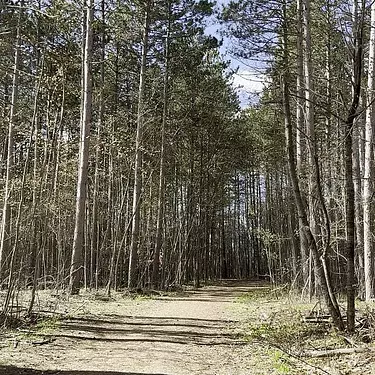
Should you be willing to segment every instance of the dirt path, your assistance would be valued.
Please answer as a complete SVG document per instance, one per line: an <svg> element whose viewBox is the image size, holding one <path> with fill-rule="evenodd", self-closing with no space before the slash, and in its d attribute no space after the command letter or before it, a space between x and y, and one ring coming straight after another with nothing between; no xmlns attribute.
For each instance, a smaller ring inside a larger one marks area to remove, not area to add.
<svg viewBox="0 0 375 375"><path fill-rule="evenodd" d="M241 304L236 302L236 298L250 289L259 286L255 284L246 284L237 282L208 287L173 297L163 297L141 301L119 298L106 302L87 300L83 297L75 302L79 308L70 318L62 321L58 329L48 334L54 341L40 345L34 341L21 340L14 345L6 344L0 351L0 374L58 374L87 375L91 374L114 375L148 374L171 375L235 375L262 374L251 370L253 365L250 349L236 334L236 328L242 319Z"/></svg>

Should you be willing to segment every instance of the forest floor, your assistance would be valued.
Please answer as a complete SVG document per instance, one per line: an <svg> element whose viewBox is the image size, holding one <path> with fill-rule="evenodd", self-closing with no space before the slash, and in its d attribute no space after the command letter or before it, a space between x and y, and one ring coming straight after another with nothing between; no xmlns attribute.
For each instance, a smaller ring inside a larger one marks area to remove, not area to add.
<svg viewBox="0 0 375 375"><path fill-rule="evenodd" d="M357 374L365 375L375 374L375 364L373 360L375 348L372 344L363 344L355 337L346 337L337 333L327 324L304 323L301 319L307 314L318 313L318 305L301 303L278 290L273 291L266 285L253 282L220 282L197 290L189 290L179 293L149 297L132 297L117 293L110 298L86 293L66 299L61 296L40 293L38 303L41 310L54 310L55 314L31 327L26 325L15 330L1 332L0 343L0 375L59 375L135 375L139 374L170 375L227 375L328 374L332 375ZM309 358L307 354L347 348L350 353L318 358Z"/></svg>

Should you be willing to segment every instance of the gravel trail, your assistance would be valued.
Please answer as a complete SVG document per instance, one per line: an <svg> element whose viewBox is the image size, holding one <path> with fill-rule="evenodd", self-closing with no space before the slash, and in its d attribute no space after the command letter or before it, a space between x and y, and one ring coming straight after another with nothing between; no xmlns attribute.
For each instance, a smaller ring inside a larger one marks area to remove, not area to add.
<svg viewBox="0 0 375 375"><path fill-rule="evenodd" d="M230 282L191 291L179 295L143 300L135 300L116 298L107 302L87 300L75 301L80 308L67 319L63 319L53 332L45 334L40 342L21 340L12 345L9 342L0 349L0 374L9 375L17 374L104 375L130 375L143 374L166 375L246 375L257 373L251 370L253 365L250 347L236 334L244 316L241 303L237 303L237 297L253 288L260 287L255 284L240 282Z"/></svg>

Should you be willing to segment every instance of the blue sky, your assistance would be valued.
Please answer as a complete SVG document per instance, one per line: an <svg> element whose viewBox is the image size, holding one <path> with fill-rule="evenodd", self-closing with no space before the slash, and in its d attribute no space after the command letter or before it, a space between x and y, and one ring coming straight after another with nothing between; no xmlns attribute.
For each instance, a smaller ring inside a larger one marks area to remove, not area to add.
<svg viewBox="0 0 375 375"><path fill-rule="evenodd" d="M231 69L235 70L238 69L237 73L233 77L233 84L240 98L242 107L245 107L251 103L256 102L263 88L266 77L254 68L246 64L246 61L241 61L229 53L229 41L224 38L223 45L221 48L221 52L225 59L231 61ZM214 18L213 18L210 25L206 29L206 33L215 36L219 39L222 39L222 35L220 35L220 31L221 25L218 24ZM219 7L223 4L228 3L228 0L217 0L217 6Z"/></svg>

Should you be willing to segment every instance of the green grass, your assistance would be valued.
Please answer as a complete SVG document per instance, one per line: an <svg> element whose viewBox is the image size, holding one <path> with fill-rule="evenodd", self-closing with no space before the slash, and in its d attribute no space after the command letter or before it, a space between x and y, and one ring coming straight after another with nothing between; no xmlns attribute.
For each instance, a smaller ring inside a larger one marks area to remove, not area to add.
<svg viewBox="0 0 375 375"><path fill-rule="evenodd" d="M60 326L60 319L56 317L50 317L48 318L44 318L37 322L35 326L35 332L39 334L49 334L57 330Z"/></svg>
<svg viewBox="0 0 375 375"><path fill-rule="evenodd" d="M269 294L271 293L271 289L267 287L263 287L265 288L259 288L253 289L245 293L238 297L237 298L237 302L244 303L249 303L255 301L263 300L268 298L272 298L273 297Z"/></svg>
<svg viewBox="0 0 375 375"><path fill-rule="evenodd" d="M60 319L56 317L43 317L36 321L35 325L28 326L28 329L22 332L21 334L17 335L17 339L21 341L25 340L27 341L31 341L39 339L44 336L49 336L55 332L60 326Z"/></svg>
<svg viewBox="0 0 375 375"><path fill-rule="evenodd" d="M277 371L277 374L284 374L284 375L288 374L292 374L293 370L288 358L285 354L278 350L276 350L270 353L271 358L274 369Z"/></svg>
<svg viewBox="0 0 375 375"><path fill-rule="evenodd" d="M348 346L345 341L343 335L339 333L328 323L308 323L304 321L304 317L316 313L324 313L324 309L315 301L311 303L301 301L300 296L282 291L275 293L269 288L261 288L248 291L237 299L238 304L242 304L241 310L246 312L246 319L239 330L239 334L250 346L255 348L261 345L265 349L259 357L264 373L275 375L300 375L310 373L316 364L322 368L327 366L326 358L309 360L303 357L303 351L312 349L321 350L340 348ZM308 363L312 364L310 368Z"/></svg>
<svg viewBox="0 0 375 375"><path fill-rule="evenodd" d="M304 340L326 335L328 329L317 327L314 325L305 324L298 320L291 319L293 320L287 320L283 322L278 321L276 322L272 322L250 323L245 334L245 338L247 341L260 340L266 340L267 342L279 344L287 344L293 342L300 343Z"/></svg>
<svg viewBox="0 0 375 375"><path fill-rule="evenodd" d="M249 315L246 323L243 327L242 336L247 342L260 342L267 343L272 346L283 348L297 352L306 349L316 348L331 349L347 346L342 336L335 331L329 324L317 324L304 322L303 317L309 315L315 306L313 303L302 303L292 299L289 295L285 294L282 298L278 298L265 288L263 289L253 290L239 297L238 301L247 305Z"/></svg>

